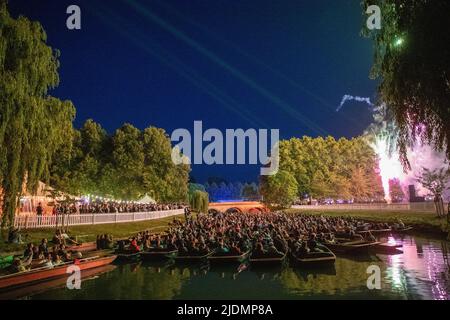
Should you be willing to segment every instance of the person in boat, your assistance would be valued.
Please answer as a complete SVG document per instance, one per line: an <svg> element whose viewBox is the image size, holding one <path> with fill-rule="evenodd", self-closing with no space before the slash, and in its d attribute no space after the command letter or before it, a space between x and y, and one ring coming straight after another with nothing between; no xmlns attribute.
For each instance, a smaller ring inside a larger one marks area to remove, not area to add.
<svg viewBox="0 0 450 320"><path fill-rule="evenodd" d="M39 253L45 255L43 256L47 256L49 252L48 247L48 242L46 238L44 238L41 240L41 244L39 246Z"/></svg>
<svg viewBox="0 0 450 320"><path fill-rule="evenodd" d="M364 240L365 240L369 242L376 242L377 240L375 236L369 231L363 235Z"/></svg>
<svg viewBox="0 0 450 320"><path fill-rule="evenodd" d="M33 260L38 260L42 258L43 256L40 255L40 252L38 247L37 246L33 246L32 252Z"/></svg>
<svg viewBox="0 0 450 320"><path fill-rule="evenodd" d="M152 249L153 248L151 242L150 237L146 237L146 238L143 243L143 249L144 251L148 251Z"/></svg>
<svg viewBox="0 0 450 320"><path fill-rule="evenodd" d="M80 245L80 243L76 241L77 240L73 237L69 236L69 235L66 230L63 229L60 234L61 238L64 240L64 244L69 243L73 245Z"/></svg>
<svg viewBox="0 0 450 320"><path fill-rule="evenodd" d="M9 268L10 273L15 273L27 271L30 269L31 264L31 260L25 260L25 262L23 261L19 258L15 258L12 264Z"/></svg>
<svg viewBox="0 0 450 320"><path fill-rule="evenodd" d="M310 252L311 251L309 247L308 246L307 242L303 241L298 249L296 253L299 257L303 257L307 256Z"/></svg>
<svg viewBox="0 0 450 320"><path fill-rule="evenodd" d="M278 250L276 247L273 242L270 242L267 249L267 255L271 257L280 257L284 256L284 253Z"/></svg>
<svg viewBox="0 0 450 320"><path fill-rule="evenodd" d="M114 240L112 235L110 234L105 234L104 237L104 249L112 249L114 246Z"/></svg>
<svg viewBox="0 0 450 320"><path fill-rule="evenodd" d="M236 256L242 255L243 254L242 250L241 250L236 242L233 242L231 245L230 250L230 254Z"/></svg>
<svg viewBox="0 0 450 320"><path fill-rule="evenodd" d="M27 259L31 256L32 259L33 257L34 246L33 243L28 243L26 249L24 251L23 256L26 260Z"/></svg>
<svg viewBox="0 0 450 320"><path fill-rule="evenodd" d="M307 242L307 245L311 251L315 251L317 247L317 239L316 234L312 233L309 238Z"/></svg>
<svg viewBox="0 0 450 320"><path fill-rule="evenodd" d="M255 247L254 251L252 255L257 258L266 256L267 253L261 241L258 241L255 246Z"/></svg>
<svg viewBox="0 0 450 320"><path fill-rule="evenodd" d="M71 260L71 253L68 251L67 250L65 245L63 244L61 244L57 252L57 256L59 256L60 257L62 261L66 262Z"/></svg>
<svg viewBox="0 0 450 320"><path fill-rule="evenodd" d="M54 266L52 255L53 254L49 253L46 255L46 259L43 262L43 267L49 268L53 268Z"/></svg>
<svg viewBox="0 0 450 320"><path fill-rule="evenodd" d="M224 240L225 239L221 238L218 243L218 246L216 252L219 254L224 254L224 255L229 253L230 252L230 248L226 245Z"/></svg>
<svg viewBox="0 0 450 320"><path fill-rule="evenodd" d="M133 253L135 253L140 252L140 248L137 243L137 240L134 236L131 240L129 247L129 250Z"/></svg>
<svg viewBox="0 0 450 320"><path fill-rule="evenodd" d="M103 249L103 235L97 235L96 240L96 247L98 250Z"/></svg>
<svg viewBox="0 0 450 320"><path fill-rule="evenodd" d="M56 254L56 255L53 256L53 262L52 260L53 266L57 266L63 264L64 262L61 258L61 256L60 256Z"/></svg>
<svg viewBox="0 0 450 320"><path fill-rule="evenodd" d="M405 225L401 219L398 219L396 223L393 225L393 229L396 230L400 230L405 229Z"/></svg>

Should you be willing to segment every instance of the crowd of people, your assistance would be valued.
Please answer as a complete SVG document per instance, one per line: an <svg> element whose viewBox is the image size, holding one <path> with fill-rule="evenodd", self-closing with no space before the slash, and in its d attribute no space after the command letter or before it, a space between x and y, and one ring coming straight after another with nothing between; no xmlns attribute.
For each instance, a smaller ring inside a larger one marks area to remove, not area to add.
<svg viewBox="0 0 450 320"><path fill-rule="evenodd" d="M67 246L72 245L76 245L78 244L76 240L68 235L66 231L62 229L57 229L53 237L51 246L49 245L49 241L45 238L43 238L38 246L32 243L28 243L25 250L24 250L22 258L15 258L12 265L9 267L11 273L21 272L29 270L31 268L44 267L51 268L65 263L71 261L82 258L81 252L69 250L67 250Z"/></svg>
<svg viewBox="0 0 450 320"><path fill-rule="evenodd" d="M186 214L185 222L175 218L168 226L167 230L160 234L153 234L148 231L140 232L127 240L118 240L118 253L136 253L142 251L177 251L179 256L203 256L209 254L238 256L251 251L253 257L283 257L290 250L294 255L301 256L313 252L321 252L322 248L321 244L334 243L336 238L343 238L350 239L359 238L369 241L377 241L369 230L378 230L404 228L404 224L400 220L392 225L385 223L370 223L350 217L336 217L286 214L282 212L275 212L262 214L237 213L225 214L199 214L195 217ZM50 249L47 239L43 239L39 245L28 244L22 259L15 259L11 267L13 272L25 271L31 267L38 266L52 267L71 260L81 258L81 253L68 251L66 246L79 244L76 238L72 237L64 229L58 229L55 233L52 240L52 248ZM97 236L97 249L113 249L116 244L112 236L107 234Z"/></svg>
<svg viewBox="0 0 450 320"><path fill-rule="evenodd" d="M291 215L279 212L260 215L239 213L211 215L198 215L196 219L191 218L184 222L177 220L173 220L166 232L160 235L152 235L148 233L140 233L131 239L133 251L146 250L178 250L178 254L187 256L204 255L214 250L215 254L238 255L251 250L254 257L281 257L289 250L298 255L304 255L310 252L318 252L322 250L320 244L332 243L337 238L346 238L350 239L363 237L367 241L376 241L375 237L369 232L362 233L362 237L358 232L372 230L390 228L387 223L370 223L348 217L335 217L296 215ZM400 220L398 226L404 225Z"/></svg>
<svg viewBox="0 0 450 320"><path fill-rule="evenodd" d="M103 201L97 200L90 202L79 202L67 204L63 203L57 203L53 208L53 215L66 214L81 214L104 213L122 213L145 212L163 211L168 210L182 209L186 206L181 203L159 204L146 203L148 204L125 202Z"/></svg>

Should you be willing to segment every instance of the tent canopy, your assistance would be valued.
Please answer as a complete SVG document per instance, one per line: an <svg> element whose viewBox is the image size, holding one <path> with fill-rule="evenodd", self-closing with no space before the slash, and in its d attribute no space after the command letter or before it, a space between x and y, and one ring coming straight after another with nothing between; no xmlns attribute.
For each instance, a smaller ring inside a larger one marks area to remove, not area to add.
<svg viewBox="0 0 450 320"><path fill-rule="evenodd" d="M145 194L142 198L137 201L136 202L140 204L146 204L150 203L154 204L157 202L154 199L149 196L150 195Z"/></svg>

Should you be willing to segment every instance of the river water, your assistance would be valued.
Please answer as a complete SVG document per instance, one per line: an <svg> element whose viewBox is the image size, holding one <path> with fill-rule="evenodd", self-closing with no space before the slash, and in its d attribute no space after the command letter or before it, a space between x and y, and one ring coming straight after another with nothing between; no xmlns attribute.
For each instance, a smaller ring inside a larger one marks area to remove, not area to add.
<svg viewBox="0 0 450 320"><path fill-rule="evenodd" d="M447 257L450 247L450 242L412 236L390 236L383 239L392 243L403 244L403 254L393 255L370 255L358 257L343 257L339 256L334 267L326 269L318 269L308 270L287 265L282 267L259 269L248 268L238 273L238 266L222 266L218 267L205 265L185 266L168 263L146 263L118 264L114 267L109 267L102 273L83 279L80 290L70 290L61 284L56 288L40 286L41 292L19 294L16 298L29 299L440 299L450 299L450 281L449 264ZM369 290L367 286L368 273L367 268L372 265L380 266L381 273L381 289Z"/></svg>

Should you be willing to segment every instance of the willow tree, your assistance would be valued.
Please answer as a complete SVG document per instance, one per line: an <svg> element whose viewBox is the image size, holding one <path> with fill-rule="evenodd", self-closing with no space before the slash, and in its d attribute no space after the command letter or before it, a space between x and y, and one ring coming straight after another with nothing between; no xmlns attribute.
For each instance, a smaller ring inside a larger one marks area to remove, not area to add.
<svg viewBox="0 0 450 320"><path fill-rule="evenodd" d="M363 0L364 12L369 5L377 5L381 8L382 20L381 29L372 31L364 27L363 34L373 39L375 52L371 77L380 79L379 90L380 102L385 103L392 113L395 123L399 130L397 142L403 164L408 168L407 147L411 145L418 139L433 146L438 151L444 151L450 160L450 34L448 30L448 17L450 10L450 0L418 0L414 1L404 0Z"/></svg>
<svg viewBox="0 0 450 320"><path fill-rule="evenodd" d="M31 21L24 17L12 18L7 9L7 0L0 0L0 174L2 193L2 226L7 227L13 224L17 206L24 184L29 191L35 191L39 180L48 177L50 161L57 148L65 141L70 140L71 126L75 114L75 110L71 102L59 100L48 95L48 90L54 88L59 84L58 66L58 53L46 44L47 36L40 23Z"/></svg>

